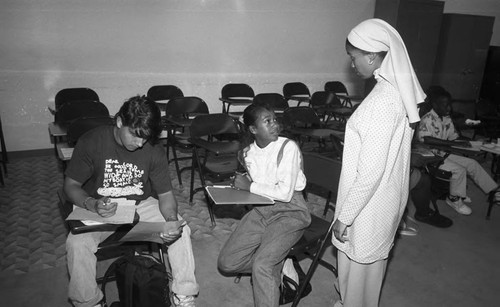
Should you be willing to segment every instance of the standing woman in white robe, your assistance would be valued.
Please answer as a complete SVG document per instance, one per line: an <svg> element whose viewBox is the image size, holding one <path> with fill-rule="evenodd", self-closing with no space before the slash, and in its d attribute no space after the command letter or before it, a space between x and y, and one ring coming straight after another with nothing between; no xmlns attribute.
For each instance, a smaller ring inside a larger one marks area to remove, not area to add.
<svg viewBox="0 0 500 307"><path fill-rule="evenodd" d="M407 201L409 186L411 144L414 127L419 120L417 104L424 101L425 95L416 77L403 41L397 31L385 21L378 19L368 19L352 29L346 40L346 50L352 61L352 67L362 79L376 78L377 83L347 122L343 156L343 163L334 220L332 241L338 250L338 280L341 299L334 306L359 307L378 306L382 284L386 269L388 254L393 245L394 238Z"/></svg>

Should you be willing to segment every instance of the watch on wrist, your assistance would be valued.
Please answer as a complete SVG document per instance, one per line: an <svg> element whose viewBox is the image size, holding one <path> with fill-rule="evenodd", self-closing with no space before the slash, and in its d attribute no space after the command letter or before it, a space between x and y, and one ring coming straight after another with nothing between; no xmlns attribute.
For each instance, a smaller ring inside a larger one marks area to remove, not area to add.
<svg viewBox="0 0 500 307"><path fill-rule="evenodd" d="M90 211L91 211L88 206L89 199L90 200L94 199L94 198L90 196L86 198L83 203L84 208ZM97 211L97 202L95 202L94 205L94 210Z"/></svg>

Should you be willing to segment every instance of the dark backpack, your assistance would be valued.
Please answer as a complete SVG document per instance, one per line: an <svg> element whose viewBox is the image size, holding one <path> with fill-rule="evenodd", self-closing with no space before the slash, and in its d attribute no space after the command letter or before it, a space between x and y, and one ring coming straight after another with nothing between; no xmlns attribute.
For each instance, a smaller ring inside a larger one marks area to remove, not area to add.
<svg viewBox="0 0 500 307"><path fill-rule="evenodd" d="M167 273L164 265L154 257L150 255L127 255L119 258L111 264L105 273L101 287L104 297L104 301L106 301L105 290L106 283L110 276L115 275L120 302L115 302L110 306L129 307L170 307L169 288L169 282Z"/></svg>

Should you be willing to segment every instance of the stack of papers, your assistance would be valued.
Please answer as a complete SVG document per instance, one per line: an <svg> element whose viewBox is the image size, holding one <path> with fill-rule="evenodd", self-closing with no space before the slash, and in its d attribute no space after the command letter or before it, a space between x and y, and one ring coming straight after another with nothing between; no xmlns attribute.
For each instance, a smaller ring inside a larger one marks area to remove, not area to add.
<svg viewBox="0 0 500 307"><path fill-rule="evenodd" d="M83 223L87 225L104 224L129 224L133 223L136 208L134 200L128 200L125 198L110 198L111 202L118 202L117 209L115 215L106 218L102 217L96 213L90 211L74 205L72 213L67 217L67 220L79 220Z"/></svg>

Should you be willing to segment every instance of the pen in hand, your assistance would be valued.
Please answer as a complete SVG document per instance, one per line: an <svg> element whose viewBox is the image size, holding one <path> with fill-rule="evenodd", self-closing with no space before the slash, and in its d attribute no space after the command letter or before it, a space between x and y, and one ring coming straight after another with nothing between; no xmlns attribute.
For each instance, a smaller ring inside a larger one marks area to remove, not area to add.
<svg viewBox="0 0 500 307"><path fill-rule="evenodd" d="M106 196L98 200L97 213L102 216L105 217L109 217L113 216L116 212L117 206L117 202L112 202L111 198L110 198ZM99 207L99 203L103 205Z"/></svg>
<svg viewBox="0 0 500 307"><path fill-rule="evenodd" d="M235 188L249 191L250 189L251 182L252 182L250 177L247 173L235 172L235 178L234 178L232 186Z"/></svg>

